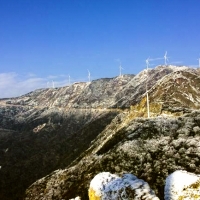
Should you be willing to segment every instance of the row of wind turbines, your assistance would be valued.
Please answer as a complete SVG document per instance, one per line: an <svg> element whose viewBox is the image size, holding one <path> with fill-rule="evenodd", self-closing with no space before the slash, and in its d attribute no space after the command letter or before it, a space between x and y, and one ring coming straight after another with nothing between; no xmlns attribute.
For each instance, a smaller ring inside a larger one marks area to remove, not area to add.
<svg viewBox="0 0 200 200"><path fill-rule="evenodd" d="M170 57L167 57L167 51L166 51L164 56L165 57L161 58L150 59L150 56L147 60L146 58L146 63L147 67L147 69L150 63L148 62L156 60L160 60L164 58L164 65L167 65L168 60L169 62L168 58Z"/></svg>
<svg viewBox="0 0 200 200"><path fill-rule="evenodd" d="M167 65L169 61L169 57L167 55L167 50L162 58L151 58L149 57L145 60L147 69L147 72L148 74L148 70L150 65L150 61L161 60L165 59L164 60L164 64L165 66ZM121 64L121 63L120 61L119 70L119 77L123 76L122 75L122 70L124 70L124 69ZM55 84L53 80L52 79L52 84L51 82L47 82L47 87L49 87L49 86L53 88L55 88ZM88 82L91 82L91 74L89 70L87 68L88 74L87 79L88 77ZM68 83L70 86L71 82L71 78L69 74L68 79ZM198 65L200 69L200 58L196 59L198 60Z"/></svg>
<svg viewBox="0 0 200 200"><path fill-rule="evenodd" d="M146 82L146 94L147 110L147 117L150 118L150 114L149 101L149 97L148 93L149 93L147 85L148 85L148 73L150 62L151 61L164 59L164 65L167 66L169 60L167 54L167 50L162 58L154 58L154 59L149 57L145 60L146 64L146 77L147 75ZM119 70L119 77L123 76L122 75L122 70L124 70L124 69L121 64L121 63L120 61ZM87 68L88 74L88 82L91 82L91 75L89 70ZM71 82L71 78L69 74L68 79L68 83L70 86ZM55 88L55 84L53 80L52 81L52 88ZM196 59L198 60L198 65L200 69L200 58ZM49 87L49 82L47 82L47 87Z"/></svg>
<svg viewBox="0 0 200 200"><path fill-rule="evenodd" d="M55 84L54 81L52 80L52 82L47 82L47 88L49 88L49 84L50 86L52 85L52 88L55 88ZM88 71L88 82L91 82L91 75L89 70L87 70ZM70 75L68 75L68 85L70 85L71 84L71 78ZM52 84L50 85L50 84Z"/></svg>
<svg viewBox="0 0 200 200"><path fill-rule="evenodd" d="M167 65L169 60L168 58L170 57L167 57L167 51L166 51L163 57L164 58L159 58L151 59L149 56L148 60L147 58L145 62L147 63L145 64L149 66L150 65L150 61L159 60L165 59L164 60L164 65ZM200 69L200 58L196 59L198 60L198 66Z"/></svg>

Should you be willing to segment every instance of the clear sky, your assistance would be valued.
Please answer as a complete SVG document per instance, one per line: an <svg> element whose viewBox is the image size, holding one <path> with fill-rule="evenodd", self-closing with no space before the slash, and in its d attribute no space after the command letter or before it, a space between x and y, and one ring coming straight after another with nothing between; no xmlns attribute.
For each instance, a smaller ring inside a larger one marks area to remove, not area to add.
<svg viewBox="0 0 200 200"><path fill-rule="evenodd" d="M71 83L79 81L87 81L89 69L92 79L118 76L120 61L123 68L122 72L125 74L136 74L145 68L145 61L150 55L150 58L162 58L167 50L170 64L185 65L199 65L197 60L200 56L200 0L0 0L0 97L9 97L23 94L37 88L51 87L53 80L55 87L66 85L69 83L69 74ZM150 62L152 68L160 64L164 64L164 59L156 60Z"/></svg>

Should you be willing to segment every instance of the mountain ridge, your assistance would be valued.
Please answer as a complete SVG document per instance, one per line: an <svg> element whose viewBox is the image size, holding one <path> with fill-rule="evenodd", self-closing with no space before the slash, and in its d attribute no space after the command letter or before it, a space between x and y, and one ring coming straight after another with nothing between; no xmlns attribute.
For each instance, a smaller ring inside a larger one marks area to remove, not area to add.
<svg viewBox="0 0 200 200"><path fill-rule="evenodd" d="M84 167L92 170L92 159L101 161L101 155L109 157L108 152L113 152L120 140L125 141L128 137L132 143L137 144L140 140L139 133L131 135L131 132L143 131L148 132L143 123L148 125L149 129L158 132L157 129L162 130L159 117L165 117L167 121L176 121L177 126L185 126L180 122L186 120L185 115L189 114L195 125L191 125L190 133L196 125L198 127L198 111L194 116L190 114L199 109L200 102L198 97L200 84L199 73L199 69L194 69L186 67L164 66L159 66L154 69L148 69L148 83L145 70L136 75L123 75L119 77L98 79L88 83L76 83L72 85L60 88L53 88L36 90L20 97L7 99L0 99L0 138L2 138L0 145L0 166L2 166L0 173L2 179L0 182L0 198L7 200L14 199L22 199L26 188L37 180L45 176L49 177L51 172L57 176L53 171L60 169L68 169L73 177L75 172L71 169L78 169L82 162ZM83 199L87 199L85 189L88 182L94 173L106 169L122 174L122 167L115 163L116 169L111 166L106 168L104 164L100 167L96 168L94 163L94 169L90 176L85 168L84 175L78 174L84 177L85 183L80 181L78 177L73 180L77 180L84 189ZM26 198L29 199L39 198L39 193L35 192L34 187L39 183L37 182L27 190ZM146 100L146 83L149 94L151 119L146 119L147 115ZM58 199L67 197L72 198L76 191L70 193L70 189L64 188L63 197L59 191ZM138 167L128 169L133 173ZM138 146L138 151L143 151L144 148ZM166 125L171 132L175 135L174 131ZM137 175L141 176L143 174L136 171ZM164 141L162 134L159 137ZM53 198L46 194L48 199ZM179 122L177 117L182 117ZM142 165L137 161L137 166ZM180 131L177 127L175 131ZM156 184L152 187L156 189ZM180 89L177 92L178 85ZM165 131L161 131L165 135ZM43 182L45 186L47 182ZM80 173L82 169L80 166Z"/></svg>

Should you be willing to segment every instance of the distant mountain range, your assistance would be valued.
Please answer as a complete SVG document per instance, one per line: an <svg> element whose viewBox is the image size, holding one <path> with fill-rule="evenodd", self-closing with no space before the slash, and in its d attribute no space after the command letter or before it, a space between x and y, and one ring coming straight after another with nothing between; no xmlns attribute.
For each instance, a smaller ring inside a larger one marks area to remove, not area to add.
<svg viewBox="0 0 200 200"><path fill-rule="evenodd" d="M124 75L112 78L104 78L85 83L77 83L61 88L40 89L16 98L0 99L0 199L8 200L27 199L70 199L79 195L84 199L88 199L87 191L91 180L98 172L109 171L120 175L125 172L132 173L146 180L162 200L164 181L167 175L177 169L185 169L192 172L200 173L200 151L198 143L200 135L200 70L186 67L170 66L159 66L154 69L145 70L136 75ZM147 109L146 92L148 90L150 110L150 118L147 118Z"/></svg>

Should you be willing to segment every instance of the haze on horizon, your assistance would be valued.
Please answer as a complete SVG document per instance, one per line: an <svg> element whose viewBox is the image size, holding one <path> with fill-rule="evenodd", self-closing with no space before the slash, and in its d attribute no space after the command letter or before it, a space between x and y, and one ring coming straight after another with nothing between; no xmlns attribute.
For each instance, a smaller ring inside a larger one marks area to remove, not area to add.
<svg viewBox="0 0 200 200"><path fill-rule="evenodd" d="M103 77L113 77L119 75L119 66L121 62L123 69L122 74L136 74L146 67L145 60L149 57L153 59L150 63L150 68L164 63L163 57L167 50L170 64L198 66L200 35L199 9L200 3L198 0L188 1L168 0L136 1L128 0L124 1L118 0L98 0L94 1L88 0L81 0L77 1L69 0L45 0L41 1L37 0L33 1L16 0L1 0L0 14L1 18L0 25L0 98L18 96L39 88L50 87L53 81L56 87L69 84L69 75L72 82L83 81L88 81L88 69L91 74L91 79L95 79Z"/></svg>

